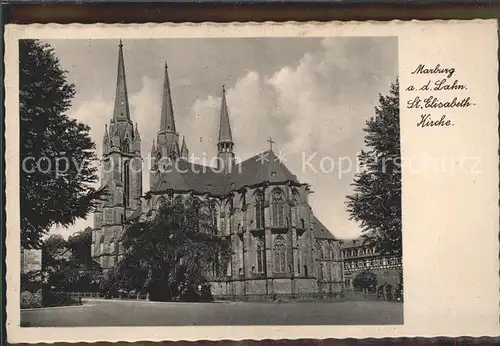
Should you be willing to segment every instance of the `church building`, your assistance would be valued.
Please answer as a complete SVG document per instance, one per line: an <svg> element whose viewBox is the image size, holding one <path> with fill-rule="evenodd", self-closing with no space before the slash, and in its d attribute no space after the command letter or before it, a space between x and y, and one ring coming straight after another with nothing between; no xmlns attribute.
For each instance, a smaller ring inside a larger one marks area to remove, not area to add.
<svg viewBox="0 0 500 346"><path fill-rule="evenodd" d="M303 299L340 296L343 291L343 266L340 243L315 216L309 203L310 186L299 181L274 152L270 140L270 149L241 162L234 162L238 143L233 138L224 87L220 108L217 150L217 167L204 166L189 162L189 152L185 138L181 138L176 125L167 66L165 63L162 105L157 121L160 127L151 149L150 190L143 195L141 138L137 126L133 124L128 100L122 43L120 41L118 56L118 71L114 111L103 138L102 168L101 179L110 191L109 198L95 211L92 241L92 256L102 267L105 275L120 259L120 238L126 222L153 217L162 203L171 203L194 197L211 206L218 235L229 240L231 245L231 258L225 273L215 273L211 279L212 294L217 298L236 299L266 299L276 296ZM163 162L175 162L176 169L162 169Z"/></svg>

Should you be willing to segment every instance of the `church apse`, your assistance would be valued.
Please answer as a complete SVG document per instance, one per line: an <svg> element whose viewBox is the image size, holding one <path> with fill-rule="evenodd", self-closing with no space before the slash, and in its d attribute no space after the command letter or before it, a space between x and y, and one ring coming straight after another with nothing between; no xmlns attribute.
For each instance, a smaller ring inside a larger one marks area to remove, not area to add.
<svg viewBox="0 0 500 346"><path fill-rule="evenodd" d="M217 228L219 236L227 239L231 245L231 255L226 268L209 274L212 296L226 299L261 300L279 296L292 299L307 299L313 297L340 297L343 287L340 250L337 240L315 216L309 203L310 186L300 181L275 154L273 147L274 141L269 139L269 149L238 163L238 169L227 169L236 165L234 158L239 146L231 131L230 110L223 87L219 114L216 149L219 167L202 166L189 161L188 138L183 136L179 146L181 134L176 125L168 69L165 63L161 110L158 121L160 126L151 148L150 188L147 194L142 194L142 175L135 175L128 167L136 160L141 160L140 137L137 126L133 126L129 113L122 48L120 43L116 109L104 139L102 163L103 170L102 181L111 192L108 200L100 206L95 214L95 224L93 236L93 256L106 270L116 265L120 255L120 237L123 231L124 221L153 218L161 204L181 202L189 198L198 198L202 205L208 205L213 223ZM119 171L109 167L114 160L120 161ZM164 163L175 164L176 169L162 170ZM259 160L263 155L268 159Z"/></svg>

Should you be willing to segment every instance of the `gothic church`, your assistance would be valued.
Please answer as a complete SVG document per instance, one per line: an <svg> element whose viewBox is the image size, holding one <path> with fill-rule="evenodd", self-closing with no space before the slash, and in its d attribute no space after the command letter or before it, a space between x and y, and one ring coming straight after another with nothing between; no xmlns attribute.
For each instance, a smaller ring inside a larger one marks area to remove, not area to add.
<svg viewBox="0 0 500 346"><path fill-rule="evenodd" d="M156 209L163 203L181 200L188 196L198 198L213 205L213 215L220 236L229 238L231 245L231 259L225 272L214 276L211 282L212 293L215 297L233 299L264 299L275 296L298 298L339 296L343 290L343 270L340 243L314 215L308 201L310 185L299 182L271 149L239 163L234 162L234 152L237 146L232 137L228 108L224 88L222 94L217 148L219 164L238 168L218 170L188 162L189 151L184 137L180 146L180 137L176 127L167 64L164 70L163 98L157 137L151 149L150 191L143 195L141 139L137 126L133 124L129 107L122 42L120 41L118 55L118 70L114 111L108 127L106 126L102 146L101 183L111 191L108 200L98 207L94 215L94 226L92 240L92 257L101 264L105 275L120 259L120 238L126 223L137 219L153 217ZM160 169L159 164L165 158L176 161L179 168L167 171Z"/></svg>

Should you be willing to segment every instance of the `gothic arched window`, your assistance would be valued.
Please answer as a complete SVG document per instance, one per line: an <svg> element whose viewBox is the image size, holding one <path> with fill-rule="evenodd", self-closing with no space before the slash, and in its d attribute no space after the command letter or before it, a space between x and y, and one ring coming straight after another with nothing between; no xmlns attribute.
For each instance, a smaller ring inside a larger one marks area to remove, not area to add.
<svg viewBox="0 0 500 346"><path fill-rule="evenodd" d="M166 169L159 163L163 163L162 156L162 155L159 149L156 153L156 157L154 161L154 168L161 170L159 171L163 171Z"/></svg>
<svg viewBox="0 0 500 346"><path fill-rule="evenodd" d="M221 213L220 212L219 218L220 216L220 230L222 235L226 235L226 222L225 215Z"/></svg>
<svg viewBox="0 0 500 346"><path fill-rule="evenodd" d="M212 273L214 277L218 277L220 273L220 265L219 256L220 255L216 254L213 259L212 266Z"/></svg>
<svg viewBox="0 0 500 346"><path fill-rule="evenodd" d="M170 158L175 161L177 158L177 152L173 147L170 152Z"/></svg>
<svg viewBox="0 0 500 346"><path fill-rule="evenodd" d="M273 224L276 226L283 226L285 225L284 218L284 197L282 191L279 189L275 189L272 194L272 214Z"/></svg>
<svg viewBox="0 0 500 346"><path fill-rule="evenodd" d="M265 221L264 214L264 201L263 196L261 192L257 192L255 195L255 210L256 224L256 228L264 228L264 219Z"/></svg>
<svg viewBox="0 0 500 346"><path fill-rule="evenodd" d="M335 256L334 248L333 244L330 243L328 247L329 254L329 258L330 260L334 260L336 259Z"/></svg>
<svg viewBox="0 0 500 346"><path fill-rule="evenodd" d="M277 236L274 241L273 251L274 253L274 268L275 272L279 272L282 273L286 271L286 252L285 239L281 236Z"/></svg>
<svg viewBox="0 0 500 346"><path fill-rule="evenodd" d="M258 241L257 246L257 271L258 273L262 273L264 272L265 264L265 250L264 241L261 237Z"/></svg>
<svg viewBox="0 0 500 346"><path fill-rule="evenodd" d="M293 189L292 192L292 207L293 211L292 216L294 221L297 223L299 219L299 196L297 190Z"/></svg>
<svg viewBox="0 0 500 346"><path fill-rule="evenodd" d="M323 274L324 267L322 263L320 264L319 273L319 279L321 282L324 278L324 272Z"/></svg>
<svg viewBox="0 0 500 346"><path fill-rule="evenodd" d="M210 206L210 213L212 221L212 224L216 229L217 225L217 212L215 203L211 203Z"/></svg>
<svg viewBox="0 0 500 346"><path fill-rule="evenodd" d="M301 247L300 238L301 237L297 236L297 248L298 252L297 261L297 271L300 275L301 269L301 261L302 251Z"/></svg>
<svg viewBox="0 0 500 346"><path fill-rule="evenodd" d="M100 251L99 253L101 256L104 252L104 243L105 239L104 235L101 235L99 243L99 249Z"/></svg>
<svg viewBox="0 0 500 346"><path fill-rule="evenodd" d="M124 185L123 198L123 202L125 207L129 206L130 192L130 161L126 160L124 164L123 187Z"/></svg>
<svg viewBox="0 0 500 346"><path fill-rule="evenodd" d="M124 144L123 142L123 147L122 151L125 153L129 153L130 151L130 144L128 140L129 139L125 139Z"/></svg>
<svg viewBox="0 0 500 346"><path fill-rule="evenodd" d="M318 251L318 257L319 259L323 259L324 257L324 249L322 244L319 240L316 244L316 247Z"/></svg>

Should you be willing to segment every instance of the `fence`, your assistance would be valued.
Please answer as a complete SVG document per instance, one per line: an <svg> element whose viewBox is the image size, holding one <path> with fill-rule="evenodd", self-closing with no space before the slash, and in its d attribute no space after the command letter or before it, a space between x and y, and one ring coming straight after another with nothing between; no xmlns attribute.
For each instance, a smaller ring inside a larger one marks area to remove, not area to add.
<svg viewBox="0 0 500 346"><path fill-rule="evenodd" d="M93 298L112 299L135 300L149 300L149 296L147 294L139 293L135 293L119 292L115 294L109 295L111 294L105 294L98 292L69 292L69 296L77 298Z"/></svg>

